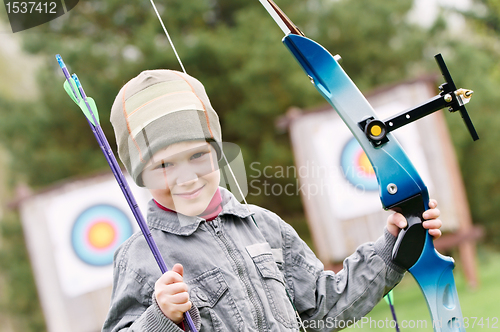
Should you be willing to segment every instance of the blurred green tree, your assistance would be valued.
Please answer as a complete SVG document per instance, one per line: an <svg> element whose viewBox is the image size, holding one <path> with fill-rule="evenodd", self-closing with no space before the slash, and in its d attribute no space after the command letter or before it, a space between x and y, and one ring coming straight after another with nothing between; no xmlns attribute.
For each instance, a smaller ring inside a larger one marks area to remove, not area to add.
<svg viewBox="0 0 500 332"><path fill-rule="evenodd" d="M440 41L446 57L449 61L451 67L460 69L453 72L455 82L462 82L476 92L471 103L466 106L479 134L480 138L479 142L473 143L458 116L447 117L461 167L465 183L474 222L485 227L485 239L487 243L500 249L500 224L499 220L500 208L500 175L497 171L500 164L500 150L497 145L500 140L500 114L498 110L500 103L500 96L498 92L500 85L500 64L498 60L500 56L500 2L495 0L476 0L471 10L461 14L467 19L468 29L459 34L441 33L436 36Z"/></svg>

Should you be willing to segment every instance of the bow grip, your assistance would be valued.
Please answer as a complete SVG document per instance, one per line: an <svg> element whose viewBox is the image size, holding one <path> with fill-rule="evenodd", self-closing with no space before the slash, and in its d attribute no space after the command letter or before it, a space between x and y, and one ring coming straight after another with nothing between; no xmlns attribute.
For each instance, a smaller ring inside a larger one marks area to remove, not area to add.
<svg viewBox="0 0 500 332"><path fill-rule="evenodd" d="M408 225L400 231L393 250L393 259L396 264L407 269L413 266L418 260L423 250L427 231L423 228L422 223L424 220L422 215L425 210L427 205L420 193L403 201L388 208L401 214L406 218Z"/></svg>

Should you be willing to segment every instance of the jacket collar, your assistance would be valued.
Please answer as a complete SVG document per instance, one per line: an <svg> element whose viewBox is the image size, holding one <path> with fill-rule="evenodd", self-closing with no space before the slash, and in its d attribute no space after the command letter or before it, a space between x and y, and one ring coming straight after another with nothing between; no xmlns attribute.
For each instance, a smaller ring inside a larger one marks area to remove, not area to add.
<svg viewBox="0 0 500 332"><path fill-rule="evenodd" d="M197 216L191 217L169 211L162 210L151 200L148 204L148 211L147 222L149 227L178 235L188 236L194 233L204 219ZM219 215L233 215L243 219L255 213L247 210L246 206L238 202L234 195L225 188L220 187L223 208Z"/></svg>

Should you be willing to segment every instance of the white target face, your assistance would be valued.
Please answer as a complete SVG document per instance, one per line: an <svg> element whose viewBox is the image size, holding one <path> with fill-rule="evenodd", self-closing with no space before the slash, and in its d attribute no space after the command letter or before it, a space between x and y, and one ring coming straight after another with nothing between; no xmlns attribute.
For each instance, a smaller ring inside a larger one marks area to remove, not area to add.
<svg viewBox="0 0 500 332"><path fill-rule="evenodd" d="M50 252L53 257L60 286L66 296L73 297L107 287L112 284L113 264L114 254L120 245L138 230L134 217L122 193L113 176L109 175L101 181L79 182L67 186L56 195L49 196L49 200L45 203L51 247ZM148 191L139 188L131 187L142 211L146 211L147 203L151 198Z"/></svg>

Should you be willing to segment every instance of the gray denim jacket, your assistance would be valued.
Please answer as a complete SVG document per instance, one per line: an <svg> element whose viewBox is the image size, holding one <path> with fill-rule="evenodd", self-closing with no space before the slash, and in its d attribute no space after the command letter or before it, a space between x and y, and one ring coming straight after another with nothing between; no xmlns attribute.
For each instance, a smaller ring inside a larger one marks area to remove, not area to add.
<svg viewBox="0 0 500 332"><path fill-rule="evenodd" d="M159 209L152 200L149 204L147 220L152 234L168 267L180 262L184 267L184 280L187 284L193 308L189 311L200 332L209 331L265 331L280 332L299 331L293 308L287 296L287 290L309 331L331 331L343 328L348 320L359 320L371 310L387 292L401 280L404 271L391 262L391 253L395 238L387 232L378 241L360 246L355 253L344 261L343 270L336 274L330 271L324 271L324 267L307 245L301 240L295 230L272 212L250 204L251 213L226 190L222 188L223 210L216 219L209 222L195 216L188 224L180 223L175 213ZM110 310L102 331L158 331L183 331L162 313L154 298L154 286L161 273L142 235L137 232L116 251L114 262L114 281ZM257 226L251 219L253 213Z"/></svg>

